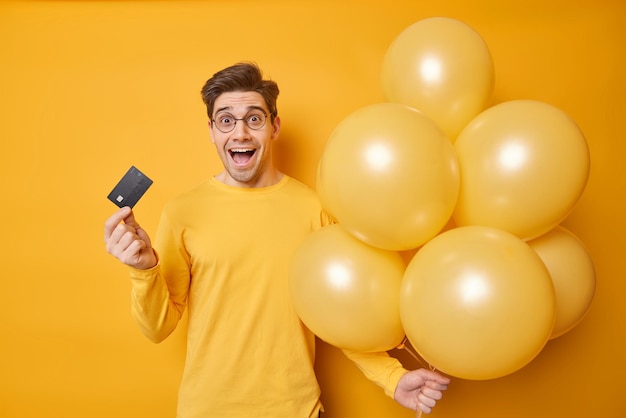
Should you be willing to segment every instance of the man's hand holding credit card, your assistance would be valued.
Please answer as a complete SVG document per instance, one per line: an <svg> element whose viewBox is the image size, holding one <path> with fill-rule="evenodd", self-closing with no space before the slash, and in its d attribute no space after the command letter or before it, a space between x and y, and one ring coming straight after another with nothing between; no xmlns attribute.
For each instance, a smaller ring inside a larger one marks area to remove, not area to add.
<svg viewBox="0 0 626 418"><path fill-rule="evenodd" d="M105 223L104 238L107 250L111 254L127 265L139 269L147 269L157 265L157 257L152 248L150 239L146 231L141 228L136 220L132 209L154 182L133 165L127 172L109 194L108 199L120 208L117 212L110 217Z"/></svg>

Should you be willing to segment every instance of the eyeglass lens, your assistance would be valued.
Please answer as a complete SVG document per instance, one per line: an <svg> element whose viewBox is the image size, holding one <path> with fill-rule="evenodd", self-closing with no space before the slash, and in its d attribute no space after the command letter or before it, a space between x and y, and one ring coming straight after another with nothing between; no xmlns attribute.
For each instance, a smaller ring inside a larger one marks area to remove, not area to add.
<svg viewBox="0 0 626 418"><path fill-rule="evenodd" d="M218 129L224 133L232 131L235 127L238 121L243 121L248 128L255 130L262 129L266 122L266 114L260 111L252 111L244 116L243 118L235 118L232 114L226 113L220 113L214 121Z"/></svg>

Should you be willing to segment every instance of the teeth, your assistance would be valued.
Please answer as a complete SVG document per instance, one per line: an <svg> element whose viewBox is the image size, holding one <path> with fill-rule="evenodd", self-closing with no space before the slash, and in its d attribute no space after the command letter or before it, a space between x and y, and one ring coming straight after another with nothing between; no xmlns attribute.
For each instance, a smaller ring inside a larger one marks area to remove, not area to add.
<svg viewBox="0 0 626 418"><path fill-rule="evenodd" d="M250 152L254 150L255 149L250 148L246 148L244 149L231 149L230 152L237 153L241 153Z"/></svg>

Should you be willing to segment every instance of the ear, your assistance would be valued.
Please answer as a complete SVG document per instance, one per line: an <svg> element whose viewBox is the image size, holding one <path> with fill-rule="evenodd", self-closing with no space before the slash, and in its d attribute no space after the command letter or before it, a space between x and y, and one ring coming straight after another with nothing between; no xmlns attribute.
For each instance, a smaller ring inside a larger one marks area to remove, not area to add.
<svg viewBox="0 0 626 418"><path fill-rule="evenodd" d="M208 124L209 130L211 141L214 145L215 142L213 138L212 123L210 119L209 118Z"/></svg>
<svg viewBox="0 0 626 418"><path fill-rule="evenodd" d="M280 131L281 125L281 121L279 116L274 117L273 126L272 140L276 140L278 137Z"/></svg>

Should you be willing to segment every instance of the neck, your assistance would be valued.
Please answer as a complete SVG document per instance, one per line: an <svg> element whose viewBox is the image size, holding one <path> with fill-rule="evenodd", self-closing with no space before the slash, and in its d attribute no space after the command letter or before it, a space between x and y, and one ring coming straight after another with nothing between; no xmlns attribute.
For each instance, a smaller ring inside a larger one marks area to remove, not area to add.
<svg viewBox="0 0 626 418"><path fill-rule="evenodd" d="M229 175L228 171L223 171L215 176L217 180L229 186L247 188L257 188L268 187L278 183L284 176L284 174L276 169L267 171L258 176L248 180L239 180Z"/></svg>

